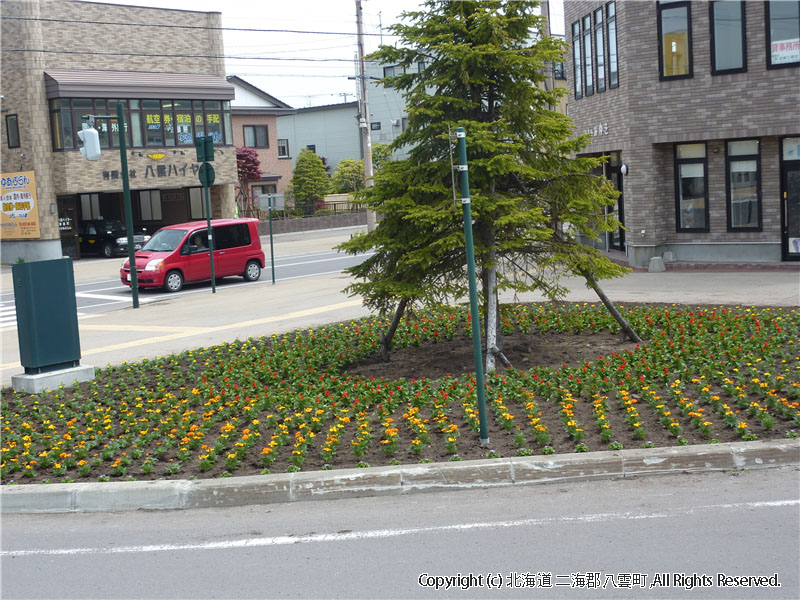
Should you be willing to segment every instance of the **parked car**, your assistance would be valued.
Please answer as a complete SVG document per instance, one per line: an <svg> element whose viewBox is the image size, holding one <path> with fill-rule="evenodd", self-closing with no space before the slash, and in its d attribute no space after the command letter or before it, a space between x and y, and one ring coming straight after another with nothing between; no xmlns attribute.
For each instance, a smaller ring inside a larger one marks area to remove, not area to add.
<svg viewBox="0 0 800 600"><path fill-rule="evenodd" d="M170 292L178 292L186 282L211 280L207 223L200 221L165 226L159 229L135 256L138 284L142 288L156 288L161 287ZM257 230L258 219L212 219L212 237L214 245L214 278L238 275L249 281L258 280L265 265L265 256ZM131 286L130 264L127 259L120 268L121 283Z"/></svg>
<svg viewBox="0 0 800 600"><path fill-rule="evenodd" d="M128 242L126 225L117 220L86 220L79 223L79 242L81 254L97 254L109 258L119 254L128 254ZM151 238L144 230L134 234L134 247L137 251Z"/></svg>

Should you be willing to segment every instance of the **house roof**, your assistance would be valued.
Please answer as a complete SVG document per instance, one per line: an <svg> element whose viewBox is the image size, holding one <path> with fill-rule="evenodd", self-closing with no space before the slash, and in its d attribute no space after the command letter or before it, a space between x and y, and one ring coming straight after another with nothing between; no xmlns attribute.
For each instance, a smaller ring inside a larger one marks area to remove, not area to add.
<svg viewBox="0 0 800 600"><path fill-rule="evenodd" d="M237 114L291 114L295 112L294 108L243 79L235 75L230 75L225 78L229 83L240 86L249 92L259 97L273 105L274 106L232 106L232 113Z"/></svg>
<svg viewBox="0 0 800 600"><path fill-rule="evenodd" d="M44 71L47 98L125 98L231 100L234 98L234 87L221 77L209 74L124 71L107 71L49 68Z"/></svg>
<svg viewBox="0 0 800 600"><path fill-rule="evenodd" d="M358 108L358 101L352 101L354 102L341 103L318 106L302 108L297 110L297 112L308 112L324 110L332 110L344 108Z"/></svg>

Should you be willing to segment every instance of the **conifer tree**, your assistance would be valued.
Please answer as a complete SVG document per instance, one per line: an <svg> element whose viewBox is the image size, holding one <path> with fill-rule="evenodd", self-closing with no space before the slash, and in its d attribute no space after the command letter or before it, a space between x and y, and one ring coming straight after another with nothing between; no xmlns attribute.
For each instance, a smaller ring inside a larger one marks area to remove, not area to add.
<svg viewBox="0 0 800 600"><path fill-rule="evenodd" d="M567 291L558 282L562 274L581 274L597 290L598 280L627 273L590 246L579 243L578 235L591 240L620 224L604 214L617 195L609 181L588 174L603 163L601 158L574 158L588 143L588 136L574 136L570 119L552 110L564 90L546 88L547 70L563 59L565 47L562 41L536 33L544 30L544 18L533 13L539 2L502 0L454 1L426 0L421 10L403 14L408 22L391 27L400 40L396 47L382 46L370 59L398 66L399 75L384 80L404 93L408 112L408 128L392 143L392 149L409 146L408 159L389 163L375 178L375 186L365 191L368 206L384 215L375 230L341 245L347 252L375 251L374 255L348 271L358 279L347 290L362 296L366 306L384 312L395 311L393 324L383 341L384 356L388 356L392 331L411 302L432 303L465 295L466 279L462 212L452 188L451 136L459 126L466 130L476 263L481 274L487 338L487 370L493 369L497 335L497 289L540 290L555 300ZM409 67L425 63L422 73Z"/></svg>
<svg viewBox="0 0 800 600"><path fill-rule="evenodd" d="M330 179L326 171L326 166L318 155L308 148L303 148L298 156L289 190L291 196L295 202L295 206L313 209L316 205L330 190Z"/></svg>

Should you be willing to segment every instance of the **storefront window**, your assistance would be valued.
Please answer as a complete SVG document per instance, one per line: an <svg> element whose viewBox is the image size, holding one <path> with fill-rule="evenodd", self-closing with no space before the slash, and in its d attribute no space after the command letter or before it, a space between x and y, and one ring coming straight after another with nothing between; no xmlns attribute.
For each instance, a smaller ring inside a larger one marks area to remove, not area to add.
<svg viewBox="0 0 800 600"><path fill-rule="evenodd" d="M758 140L729 141L726 146L726 161L728 182L727 193L728 202L729 230L761 230L760 173L760 163L759 144Z"/></svg>

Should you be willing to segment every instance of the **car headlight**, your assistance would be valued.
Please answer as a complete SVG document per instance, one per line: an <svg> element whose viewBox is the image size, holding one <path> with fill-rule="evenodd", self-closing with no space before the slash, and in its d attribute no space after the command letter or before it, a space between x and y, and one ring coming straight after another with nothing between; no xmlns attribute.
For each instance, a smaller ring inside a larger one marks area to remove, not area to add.
<svg viewBox="0 0 800 600"><path fill-rule="evenodd" d="M160 270L163 266L163 260L159 259L153 259L147 263L146 268L145 266L145 271L155 271Z"/></svg>
<svg viewBox="0 0 800 600"><path fill-rule="evenodd" d="M116 243L119 245L126 245L127 243L127 237L121 237L116 239Z"/></svg>

